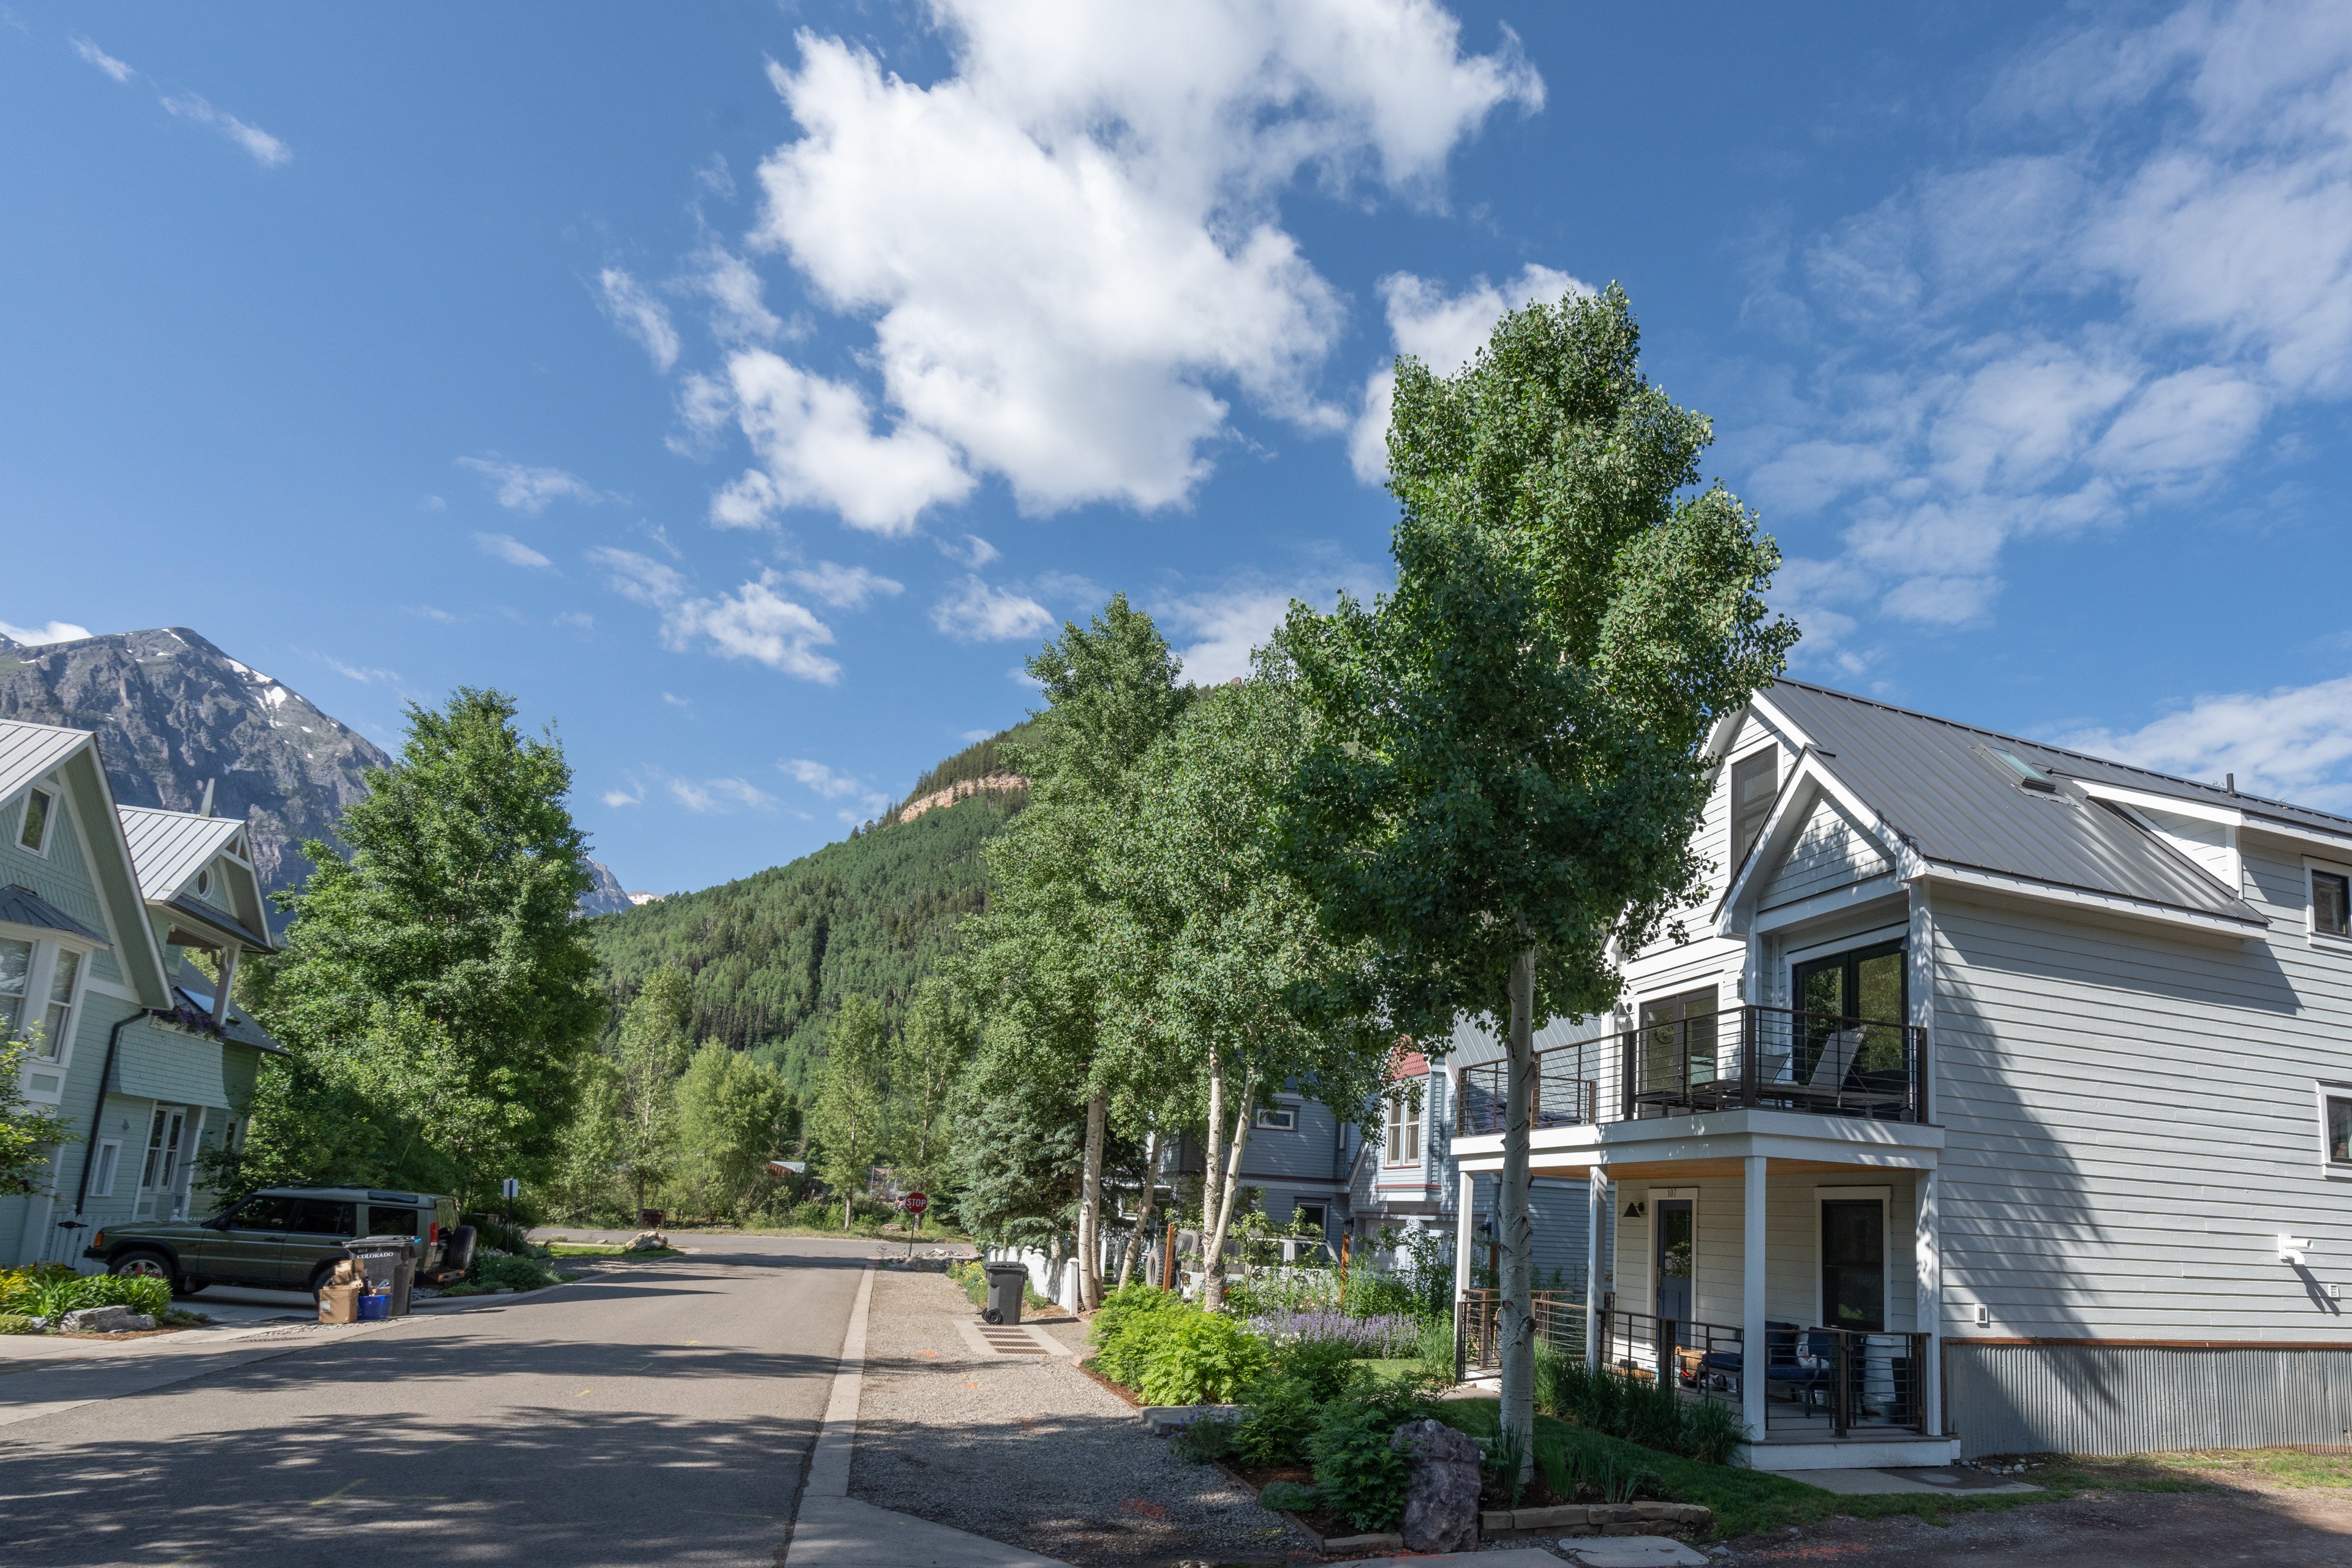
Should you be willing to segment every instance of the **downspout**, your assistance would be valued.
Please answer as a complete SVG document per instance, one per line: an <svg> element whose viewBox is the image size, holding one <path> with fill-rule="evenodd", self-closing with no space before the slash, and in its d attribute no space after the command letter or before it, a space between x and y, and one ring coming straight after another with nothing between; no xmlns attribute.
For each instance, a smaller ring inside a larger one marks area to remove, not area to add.
<svg viewBox="0 0 2352 1568"><path fill-rule="evenodd" d="M127 1016L112 1027L93 1110L92 1122L74 1215L77 1219L85 1212L94 1163L95 1152L101 1130L104 1101L109 1093L121 1031L129 1025L157 1016L155 1009L142 1009Z"/></svg>

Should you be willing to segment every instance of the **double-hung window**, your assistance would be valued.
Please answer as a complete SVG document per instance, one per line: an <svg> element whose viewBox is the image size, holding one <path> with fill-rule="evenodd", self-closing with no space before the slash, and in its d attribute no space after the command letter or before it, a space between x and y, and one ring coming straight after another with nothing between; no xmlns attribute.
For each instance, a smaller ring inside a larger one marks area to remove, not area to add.
<svg viewBox="0 0 2352 1568"><path fill-rule="evenodd" d="M2352 1178L2352 1085L2323 1084L2318 1088L2325 1173L2333 1177Z"/></svg>
<svg viewBox="0 0 2352 1568"><path fill-rule="evenodd" d="M31 942L0 937L0 1037L14 1038L20 1035L26 1023L26 1010L34 949Z"/></svg>
<svg viewBox="0 0 2352 1568"><path fill-rule="evenodd" d="M56 813L56 796L52 791L37 787L27 793L17 841L21 847L36 855L45 855L50 830Z"/></svg>
<svg viewBox="0 0 2352 1568"><path fill-rule="evenodd" d="M54 952L50 969L47 1000L43 1016L41 1035L36 1048L40 1059L55 1062L62 1059L70 1039L70 1025L81 961L80 953L58 947Z"/></svg>
<svg viewBox="0 0 2352 1568"><path fill-rule="evenodd" d="M1730 787L1732 823L1732 849L1730 869L1736 874L1760 836L1778 790L1778 747L1769 747L1733 764Z"/></svg>
<svg viewBox="0 0 2352 1568"><path fill-rule="evenodd" d="M1421 1125L1418 1107L1411 1102L1411 1097L1401 1092L1388 1100L1384 1163L1392 1165L1419 1163L1421 1160Z"/></svg>
<svg viewBox="0 0 2352 1568"><path fill-rule="evenodd" d="M2342 872L2313 867L2309 868L2311 929L2314 934L2352 941L2352 878Z"/></svg>

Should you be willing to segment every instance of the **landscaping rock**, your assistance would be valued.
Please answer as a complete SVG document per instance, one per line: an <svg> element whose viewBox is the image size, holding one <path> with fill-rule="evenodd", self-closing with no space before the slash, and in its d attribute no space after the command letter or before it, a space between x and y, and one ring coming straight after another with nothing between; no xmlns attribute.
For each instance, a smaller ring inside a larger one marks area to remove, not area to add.
<svg viewBox="0 0 2352 1568"><path fill-rule="evenodd" d="M1391 1438L1391 1450L1407 1456L1410 1467L1405 1505L1399 1531L1406 1549L1418 1552L1461 1552L1475 1549L1479 1536L1480 1450L1475 1439L1435 1420L1425 1418L1401 1426Z"/></svg>
<svg viewBox="0 0 2352 1568"><path fill-rule="evenodd" d="M79 1310L64 1314L59 1323L63 1332L108 1332L150 1331L156 1327L155 1318L137 1312L126 1306L117 1304Z"/></svg>
<svg viewBox="0 0 2352 1568"><path fill-rule="evenodd" d="M670 1245L666 1237L656 1231L646 1231L638 1234L624 1246L623 1251L633 1253L668 1249Z"/></svg>

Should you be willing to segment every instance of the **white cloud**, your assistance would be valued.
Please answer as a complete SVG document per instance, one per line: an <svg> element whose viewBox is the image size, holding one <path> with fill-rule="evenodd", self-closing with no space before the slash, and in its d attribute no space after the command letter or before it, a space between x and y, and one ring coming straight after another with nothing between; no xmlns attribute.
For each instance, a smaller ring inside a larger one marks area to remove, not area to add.
<svg viewBox="0 0 2352 1568"><path fill-rule="evenodd" d="M394 686L402 685L402 678L394 670L374 667L355 667L329 656L323 660L339 674L352 680L364 684L382 684Z"/></svg>
<svg viewBox="0 0 2352 1568"><path fill-rule="evenodd" d="M643 784L633 784L628 789L616 788L604 791L600 797L604 805L609 807L621 808L635 806L642 804L645 793Z"/></svg>
<svg viewBox="0 0 2352 1568"><path fill-rule="evenodd" d="M827 800L853 802L856 809L841 811L843 820L855 821L874 817L891 804L890 798L873 787L870 783L838 772L823 763L809 759L791 759L778 763L779 768L797 782Z"/></svg>
<svg viewBox="0 0 2352 1568"><path fill-rule="evenodd" d="M589 553L591 559L607 569L614 590L661 612L660 635L665 647L682 652L700 639L711 652L729 658L749 658L782 672L824 684L833 684L840 675L839 664L814 650L835 641L831 630L806 608L775 592L782 579L772 570L717 598L690 596L684 577L674 569L639 553L602 546Z"/></svg>
<svg viewBox="0 0 2352 1568"><path fill-rule="evenodd" d="M936 627L959 641L972 642L1015 640L1038 636L1056 626L1056 619L1045 607L1026 595L988 584L974 574L962 578L947 596L935 605L930 616Z"/></svg>
<svg viewBox="0 0 2352 1568"><path fill-rule="evenodd" d="M499 459L460 457L457 463L481 475L493 486L498 502L503 508L536 516L556 500L573 500L593 505L605 499L593 487L562 468L519 464Z"/></svg>
<svg viewBox="0 0 2352 1568"><path fill-rule="evenodd" d="M688 811L701 815L725 814L738 809L770 810L776 805L775 798L742 779L732 777L710 779L698 782L674 777L665 780L667 789L676 802Z"/></svg>
<svg viewBox="0 0 2352 1568"><path fill-rule="evenodd" d="M714 497L710 520L723 527L758 527L790 505L824 505L856 528L888 536L911 532L921 511L938 502L962 500L975 483L947 443L927 430L904 424L884 436L874 433L864 395L855 385L810 374L765 349L740 352L729 361L731 404L738 422L764 467L750 470Z"/></svg>
<svg viewBox="0 0 2352 1568"><path fill-rule="evenodd" d="M879 575L863 567L845 567L828 561L820 561L813 567L794 570L786 574L789 580L825 604L838 609L860 610L874 596L896 596L904 587L899 582Z"/></svg>
<svg viewBox="0 0 2352 1568"><path fill-rule="evenodd" d="M1316 398L1311 384L1342 327L1341 301L1276 221L1276 198L1304 174L1335 193L1378 192L1431 203L1451 152L1504 105L1539 108L1543 85L1507 32L1496 53L1465 54L1456 20L1431 0L1311 0L1273 8L1228 0L1181 8L1075 8L1045 0L932 0L953 70L928 86L886 72L877 58L839 39L801 33L797 65L770 72L801 133L761 164L763 206L751 245L786 257L821 304L871 322L885 426L857 389L796 367L786 431L824 420L824 441L778 440L738 398L770 489L737 484L721 504L730 521L786 504L832 507L856 526L902 532L926 506L961 498L980 475L1001 476L1030 511L1106 500L1150 510L1181 503L1210 470L1203 447L1224 433L1233 393L1310 432L1339 428L1345 416Z"/></svg>
<svg viewBox="0 0 2352 1568"><path fill-rule="evenodd" d="M696 256L691 276L695 287L711 304L711 332L723 344L770 342L784 333L784 323L765 307L761 278L745 258L715 243Z"/></svg>
<svg viewBox="0 0 2352 1568"><path fill-rule="evenodd" d="M960 542L942 540L936 542L941 552L962 564L975 570L983 567L1001 557L1001 552L988 541L975 534L965 533Z"/></svg>
<svg viewBox="0 0 2352 1568"><path fill-rule="evenodd" d="M598 281L600 302L606 315L621 331L646 349L657 372L666 374L674 366L680 350L680 341L667 309L624 269L608 267L601 271Z"/></svg>
<svg viewBox="0 0 2352 1568"><path fill-rule="evenodd" d="M2125 523L2151 506L2209 488L2257 449L2269 415L2296 403L2352 395L2352 10L2321 0L2241 0L2186 5L2147 25L2062 23L2029 44L1980 110L1982 158L1924 173L1890 198L1830 230L1801 259L1814 304L1757 313L1843 322L1853 336L1823 344L1822 394L1761 442L1748 491L1769 510L1851 507L1843 566L1861 580L1848 608L1946 624L1989 614L2010 540ZM1895 546L1916 539L1932 548L1908 560Z"/></svg>
<svg viewBox="0 0 2352 1568"><path fill-rule="evenodd" d="M1486 341L1496 321L1504 314L1535 301L1556 302L1568 295L1590 295L1595 291L1577 278L1552 268L1531 264L1500 288L1481 278L1461 293L1448 296L1438 282L1404 273L1392 274L1380 281L1395 353L1417 358L1440 375L1451 375L1465 365ZM1365 483L1379 483L1387 477L1386 440L1394 387L1394 371L1385 365L1367 379L1361 409L1349 436L1349 457L1357 477Z"/></svg>
<svg viewBox="0 0 2352 1568"><path fill-rule="evenodd" d="M2066 745L2159 771L2217 784L2232 773L2241 790L2329 810L2352 806L2352 675L2304 686L2280 688L2268 692L2207 695L2135 731L2088 730L2064 738Z"/></svg>
<svg viewBox="0 0 2352 1568"><path fill-rule="evenodd" d="M661 700L665 704L683 710L692 709L691 700L665 690L661 695Z"/></svg>
<svg viewBox="0 0 2352 1568"><path fill-rule="evenodd" d="M268 169L279 166L292 160L291 149L278 138L245 121L219 110L204 98L193 92L158 95L161 107L174 116L217 130ZM110 55L86 36L76 34L68 36L70 46L78 56L119 83L126 84L142 74L127 63Z"/></svg>
<svg viewBox="0 0 2352 1568"><path fill-rule="evenodd" d="M593 631L594 620L592 615L583 611L568 611L560 613L553 617L553 625L583 632Z"/></svg>
<svg viewBox="0 0 2352 1568"><path fill-rule="evenodd" d="M118 83L127 83L138 73L126 63L109 55L89 38L78 34L69 36L69 43L76 53L84 60L100 69Z"/></svg>
<svg viewBox="0 0 2352 1568"><path fill-rule="evenodd" d="M550 558L508 534L477 532L473 536L477 547L483 553L513 565L532 568L546 568L551 565Z"/></svg>
<svg viewBox="0 0 2352 1568"><path fill-rule="evenodd" d="M1251 656L1282 623L1294 599L1327 608L1339 589L1367 600L1387 584L1360 564L1337 563L1318 574L1285 582L1256 574L1237 574L1213 588L1173 597L1153 606L1155 615L1173 641L1190 638L1179 650L1185 681L1201 686L1217 685L1251 674Z"/></svg>
<svg viewBox="0 0 2352 1568"><path fill-rule="evenodd" d="M455 624L457 617L449 612L431 605L404 605L404 613L445 624Z"/></svg>
<svg viewBox="0 0 2352 1568"><path fill-rule="evenodd" d="M87 639L94 635L89 629L71 623L54 619L41 626L21 626L0 620L0 637L21 645L37 646Z"/></svg>
<svg viewBox="0 0 2352 1568"><path fill-rule="evenodd" d="M173 114L217 130L239 146L265 168L275 168L291 161L292 150L278 138L231 114L219 110L198 94L184 93L162 98L162 106Z"/></svg>
<svg viewBox="0 0 2352 1568"><path fill-rule="evenodd" d="M447 503L444 498L436 494L428 494L424 499L422 504L425 510L437 512L446 510Z"/></svg>

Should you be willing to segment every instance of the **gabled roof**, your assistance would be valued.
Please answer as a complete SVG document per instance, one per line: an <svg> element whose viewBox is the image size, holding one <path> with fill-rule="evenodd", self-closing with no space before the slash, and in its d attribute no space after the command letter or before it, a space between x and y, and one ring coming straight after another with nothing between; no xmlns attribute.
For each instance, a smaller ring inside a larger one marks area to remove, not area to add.
<svg viewBox="0 0 2352 1568"><path fill-rule="evenodd" d="M29 784L50 772L92 739L89 731L0 720L0 801L5 801Z"/></svg>
<svg viewBox="0 0 2352 1568"><path fill-rule="evenodd" d="M0 888L0 923L55 931L79 937L105 948L113 945L104 932L96 931L58 909L31 889L14 884Z"/></svg>
<svg viewBox="0 0 2352 1568"><path fill-rule="evenodd" d="M1940 868L2008 878L2263 929L2264 917L2191 860L2114 806L2085 793L2079 780L2113 778L2157 793L2249 804L2227 792L1796 681L1780 680L1759 701L1785 719L1808 743L1803 761L1866 803L1895 841L1886 847ZM2056 787L2048 793L2022 788L1990 752L2006 750L2050 776ZM2352 831L2352 822L2297 812Z"/></svg>
<svg viewBox="0 0 2352 1568"><path fill-rule="evenodd" d="M136 807L119 807L118 812L137 870L142 896L151 900L169 900L247 825L240 819Z"/></svg>

